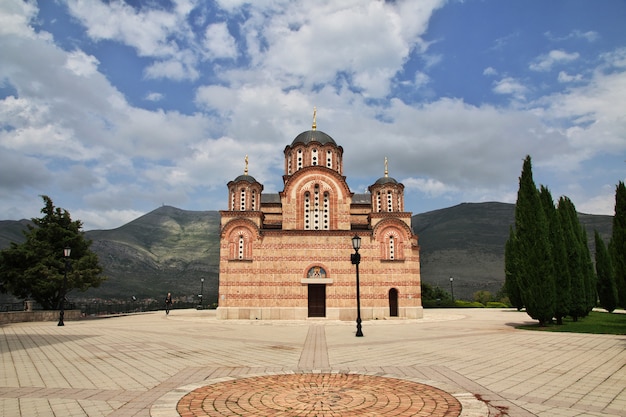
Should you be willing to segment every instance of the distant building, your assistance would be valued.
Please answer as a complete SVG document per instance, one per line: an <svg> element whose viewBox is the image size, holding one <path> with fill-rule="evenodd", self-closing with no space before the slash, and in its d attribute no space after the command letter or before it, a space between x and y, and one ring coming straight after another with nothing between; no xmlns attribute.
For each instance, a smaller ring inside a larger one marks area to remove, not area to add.
<svg viewBox="0 0 626 417"><path fill-rule="evenodd" d="M246 155L244 173L228 183L228 210L221 211L219 294L217 317L221 319L305 319L311 317L324 317L328 319L351 320L356 319L356 281L355 266L351 264L352 237L356 234L362 238L360 272L361 317L365 320L395 317L422 318L419 251L418 240L411 230L411 213L404 211L404 186L389 176L386 158L384 175L369 187L369 194L356 194L350 191L343 172L343 150L332 137L316 129L315 113L312 129L299 134L284 150L284 190L278 193L263 194L263 185L248 173L248 159Z"/></svg>

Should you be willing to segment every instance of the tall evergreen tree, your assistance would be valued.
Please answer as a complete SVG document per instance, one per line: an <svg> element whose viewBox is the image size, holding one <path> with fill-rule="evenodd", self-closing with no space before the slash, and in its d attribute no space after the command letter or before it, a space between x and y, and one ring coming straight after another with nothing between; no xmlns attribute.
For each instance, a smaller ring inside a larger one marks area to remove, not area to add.
<svg viewBox="0 0 626 417"><path fill-rule="evenodd" d="M518 256L515 249L515 234L512 225L510 228L509 238L506 243L505 248L505 290L511 304L520 311L524 307L521 296L518 279L517 265L518 261Z"/></svg>
<svg viewBox="0 0 626 417"><path fill-rule="evenodd" d="M558 213L551 194L548 188L542 185L540 188L540 196L543 208L548 222L549 236L551 248L552 262L554 269L554 279L556 288L555 311L555 317L558 324L562 324L562 318L569 314L571 302L571 281L567 263L567 254L561 224Z"/></svg>
<svg viewBox="0 0 626 417"><path fill-rule="evenodd" d="M618 298L617 287L615 281L615 275L610 256L604 242L596 229L594 235L596 253L595 258L595 263L597 278L597 289L600 306L610 312L613 312L617 306Z"/></svg>
<svg viewBox="0 0 626 417"><path fill-rule="evenodd" d="M59 208L55 208L51 199L42 195L45 205L41 211L45 216L31 219L36 226L29 226L25 233L26 241L21 244L12 243L10 247L0 252L0 281L3 292L9 292L22 299L31 298L47 309L55 309L69 290L76 289L83 291L91 287L97 287L106 278L101 276L102 270L96 254L89 249L92 242L84 238L81 221L72 221L68 212ZM71 248L70 264L71 268L65 281L66 264L63 256L65 247Z"/></svg>
<svg viewBox="0 0 626 417"><path fill-rule="evenodd" d="M576 212L575 207L568 197L563 196L559 200L557 211L562 224L564 238L567 251L567 264L569 269L571 281L571 304L569 314L576 322L579 317L584 317L587 312L586 280L585 277L584 257L578 234L579 225Z"/></svg>
<svg viewBox="0 0 626 417"><path fill-rule="evenodd" d="M615 213L613 219L612 235L609 246L609 250L615 273L615 277L618 293L618 305L626 308L626 187L623 181L620 181L616 187L615 204Z"/></svg>
<svg viewBox="0 0 626 417"><path fill-rule="evenodd" d="M532 174L531 156L526 156L519 182L519 188L515 212L515 223L516 251L520 257L516 268L519 286L523 303L529 316L538 321L543 326L555 316L555 287L554 276L548 231L548 224Z"/></svg>
<svg viewBox="0 0 626 417"><path fill-rule="evenodd" d="M576 219L578 223L580 232L579 233L579 243L581 248L583 267L583 273L585 289L586 303L586 311L585 316L589 314L597 304L598 295L597 294L597 280L588 244L587 232L583 225L579 221L578 216Z"/></svg>

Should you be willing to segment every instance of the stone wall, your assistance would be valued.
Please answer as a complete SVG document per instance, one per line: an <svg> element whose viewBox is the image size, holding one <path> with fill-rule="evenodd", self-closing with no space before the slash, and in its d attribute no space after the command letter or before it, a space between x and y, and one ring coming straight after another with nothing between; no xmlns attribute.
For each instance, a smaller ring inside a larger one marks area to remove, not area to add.
<svg viewBox="0 0 626 417"><path fill-rule="evenodd" d="M38 310L34 311L1 312L0 313L0 324L16 323L23 322L32 322L55 321L59 321L59 311L51 310ZM79 320L82 316L80 310L66 310L64 313L64 321Z"/></svg>

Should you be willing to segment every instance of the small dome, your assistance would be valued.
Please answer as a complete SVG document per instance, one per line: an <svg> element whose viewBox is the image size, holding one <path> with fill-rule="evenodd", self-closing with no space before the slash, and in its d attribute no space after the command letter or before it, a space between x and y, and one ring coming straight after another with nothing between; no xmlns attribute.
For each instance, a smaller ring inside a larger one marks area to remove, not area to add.
<svg viewBox="0 0 626 417"><path fill-rule="evenodd" d="M391 177L386 176L378 179L375 183L375 185L382 185L391 183L392 184L398 184L397 180Z"/></svg>
<svg viewBox="0 0 626 417"><path fill-rule="evenodd" d="M317 130L310 130L301 133L294 139L291 146L297 145L295 144L300 143L307 145L312 142L317 142L323 145L330 143L331 144L337 146L337 145L333 138L321 131Z"/></svg>
<svg viewBox="0 0 626 417"><path fill-rule="evenodd" d="M257 180L253 177L249 175L245 175L245 174L237 177L234 181L235 182L245 181L251 183L257 183Z"/></svg>

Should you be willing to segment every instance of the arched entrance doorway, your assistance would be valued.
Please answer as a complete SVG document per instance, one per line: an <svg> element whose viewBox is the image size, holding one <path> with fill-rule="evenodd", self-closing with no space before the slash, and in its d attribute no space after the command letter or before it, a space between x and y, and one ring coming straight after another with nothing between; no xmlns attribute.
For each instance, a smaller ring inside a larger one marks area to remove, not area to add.
<svg viewBox="0 0 626 417"><path fill-rule="evenodd" d="M326 306L325 302L326 296L326 284L308 284L308 317L326 317Z"/></svg>
<svg viewBox="0 0 626 417"><path fill-rule="evenodd" d="M389 291L389 305L390 317L398 317L398 293L397 289L393 288L392 287Z"/></svg>

